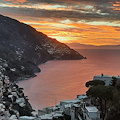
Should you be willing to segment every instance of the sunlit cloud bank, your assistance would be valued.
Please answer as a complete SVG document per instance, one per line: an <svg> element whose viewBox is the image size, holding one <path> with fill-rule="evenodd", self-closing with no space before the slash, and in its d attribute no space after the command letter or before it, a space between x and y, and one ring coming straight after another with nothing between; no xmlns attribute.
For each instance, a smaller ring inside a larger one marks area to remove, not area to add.
<svg viewBox="0 0 120 120"><path fill-rule="evenodd" d="M19 20L20 21L30 25L37 29L37 30L42 32L46 34L50 37L56 38L58 40L62 42L79 42L84 44L103 45L110 45L114 44L115 45L120 44L120 39L119 35L120 31L120 0L114 1L116 0L65 0L67 1L59 0L1 0L0 3L0 12L1 14L9 16Z"/></svg>

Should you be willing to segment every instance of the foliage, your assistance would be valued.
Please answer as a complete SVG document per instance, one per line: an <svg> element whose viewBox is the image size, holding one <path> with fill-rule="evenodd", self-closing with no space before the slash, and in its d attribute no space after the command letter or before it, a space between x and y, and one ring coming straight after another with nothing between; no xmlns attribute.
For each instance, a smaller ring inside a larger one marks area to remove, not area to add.
<svg viewBox="0 0 120 120"><path fill-rule="evenodd" d="M117 89L116 88L113 92L113 98L112 98L109 108L110 106L110 110L108 118L110 120L118 120L118 119L120 116L120 91Z"/></svg>
<svg viewBox="0 0 120 120"><path fill-rule="evenodd" d="M107 110L107 102L108 104L109 100L110 102L113 97L113 95L114 87L110 86L106 86L98 85L99 86L90 87L88 91L86 92L87 96L96 97L94 98L98 99L99 104L101 112L102 112L101 115L102 115L102 119L104 120L105 116L105 114L106 116L108 111Z"/></svg>
<svg viewBox="0 0 120 120"><path fill-rule="evenodd" d="M90 96L98 98L105 100L108 100L112 98L112 92L114 88L111 86L105 86L100 85L92 87L85 93L89 96L90 94Z"/></svg>
<svg viewBox="0 0 120 120"><path fill-rule="evenodd" d="M117 78L116 77L112 77L112 82L111 80L110 86L116 87L117 83Z"/></svg>
<svg viewBox="0 0 120 120"><path fill-rule="evenodd" d="M64 118L63 117L60 117L56 118L51 119L53 120L64 120Z"/></svg>
<svg viewBox="0 0 120 120"><path fill-rule="evenodd" d="M119 120L120 118L120 113L115 113L114 111L112 112L111 110L111 113L109 117L108 116L107 120ZM113 114L114 113L116 114Z"/></svg>
<svg viewBox="0 0 120 120"><path fill-rule="evenodd" d="M117 83L116 88L116 89L120 91L120 83Z"/></svg>
<svg viewBox="0 0 120 120"><path fill-rule="evenodd" d="M86 82L86 85L85 86L87 87L100 85L105 85L105 82L101 80L94 80Z"/></svg>
<svg viewBox="0 0 120 120"><path fill-rule="evenodd" d="M64 116L65 120L71 120L71 116L64 114Z"/></svg>

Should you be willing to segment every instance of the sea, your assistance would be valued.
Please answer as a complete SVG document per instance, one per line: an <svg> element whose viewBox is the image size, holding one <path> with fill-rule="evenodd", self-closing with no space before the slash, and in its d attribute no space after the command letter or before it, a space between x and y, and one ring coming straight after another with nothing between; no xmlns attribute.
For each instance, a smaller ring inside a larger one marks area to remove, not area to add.
<svg viewBox="0 0 120 120"><path fill-rule="evenodd" d="M42 109L42 108L54 106L60 103L60 101L74 99L78 96L76 95L85 94L88 89L84 86L87 81L93 80L94 75L99 75L101 74L114 76L115 75L120 75L120 49L80 49L82 50L76 49L80 54L86 57L87 57L87 59L79 60L57 60L49 61L45 63L40 65L41 72L36 74L38 76L27 80L20 81L18 84L22 87L24 88L24 92L26 96L28 96L30 102L34 110Z"/></svg>

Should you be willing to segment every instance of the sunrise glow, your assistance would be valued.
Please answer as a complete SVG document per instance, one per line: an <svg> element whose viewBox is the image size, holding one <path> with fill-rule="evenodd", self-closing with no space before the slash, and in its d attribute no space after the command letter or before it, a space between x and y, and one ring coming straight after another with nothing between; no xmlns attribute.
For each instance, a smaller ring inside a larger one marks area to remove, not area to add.
<svg viewBox="0 0 120 120"><path fill-rule="evenodd" d="M92 1L86 0L65 0L67 1L59 0L51 0L47 1L39 0L4 0L0 1L0 13L3 15L11 17L32 26L33 27L38 31L42 32L50 37L57 39L57 40L62 42L67 43L77 42L82 44L103 45L116 45L120 44L120 23L119 19L120 15L120 0L115 1L113 0L106 1L100 0L95 0L97 1L91 0Z"/></svg>

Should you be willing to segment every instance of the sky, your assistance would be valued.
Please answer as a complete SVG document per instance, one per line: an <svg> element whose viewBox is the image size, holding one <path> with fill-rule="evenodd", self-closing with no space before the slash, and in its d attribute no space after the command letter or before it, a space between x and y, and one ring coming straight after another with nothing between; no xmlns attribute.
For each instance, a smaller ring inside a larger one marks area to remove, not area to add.
<svg viewBox="0 0 120 120"><path fill-rule="evenodd" d="M116 45L120 44L120 0L0 0L0 14L14 18L20 21L30 25L39 31L44 33L48 35L49 37L56 38L58 41L66 43L70 43L75 42L83 44L100 45Z"/></svg>

